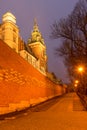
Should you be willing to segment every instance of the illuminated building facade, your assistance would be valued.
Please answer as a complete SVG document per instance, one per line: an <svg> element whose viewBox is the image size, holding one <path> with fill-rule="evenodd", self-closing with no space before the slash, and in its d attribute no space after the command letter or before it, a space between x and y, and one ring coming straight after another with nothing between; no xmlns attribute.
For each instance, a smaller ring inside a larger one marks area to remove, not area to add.
<svg viewBox="0 0 87 130"><path fill-rule="evenodd" d="M43 37L42 38L41 32L40 32L35 18L34 23L34 24L32 32L30 38L29 38L27 43L25 45L25 43L21 37L20 35L20 31L18 26L16 24L16 17L10 12L6 12L2 17L2 23L0 25L0 39L1 39L10 47L26 60L31 64L38 70L43 74L46 75L47 69L47 61L46 48Z"/></svg>

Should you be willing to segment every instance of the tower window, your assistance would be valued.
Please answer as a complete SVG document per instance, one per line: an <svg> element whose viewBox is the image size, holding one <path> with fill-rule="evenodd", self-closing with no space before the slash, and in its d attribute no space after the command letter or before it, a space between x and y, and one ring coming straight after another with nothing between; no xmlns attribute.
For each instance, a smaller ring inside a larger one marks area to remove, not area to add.
<svg viewBox="0 0 87 130"><path fill-rule="evenodd" d="M17 37L13 36L13 42L17 43L16 42L16 38Z"/></svg>
<svg viewBox="0 0 87 130"><path fill-rule="evenodd" d="M3 32L5 29L5 27L3 27L2 30Z"/></svg>
<svg viewBox="0 0 87 130"><path fill-rule="evenodd" d="M17 30L13 29L14 32L17 32L15 31Z"/></svg>
<svg viewBox="0 0 87 130"><path fill-rule="evenodd" d="M2 36L2 40L6 39L5 38L3 34Z"/></svg>

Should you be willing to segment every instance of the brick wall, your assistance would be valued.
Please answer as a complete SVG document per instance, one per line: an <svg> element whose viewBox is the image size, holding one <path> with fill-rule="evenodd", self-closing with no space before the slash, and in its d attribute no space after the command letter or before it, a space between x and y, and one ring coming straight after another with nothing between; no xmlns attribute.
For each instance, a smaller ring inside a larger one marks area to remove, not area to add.
<svg viewBox="0 0 87 130"><path fill-rule="evenodd" d="M63 94L65 90L64 88L55 84L46 77L43 75L38 71L31 65L16 53L4 43L1 40L0 42L0 113L7 113L13 111L22 109L26 107L29 107L30 105L34 105L38 103L42 102L49 99L50 98Z"/></svg>

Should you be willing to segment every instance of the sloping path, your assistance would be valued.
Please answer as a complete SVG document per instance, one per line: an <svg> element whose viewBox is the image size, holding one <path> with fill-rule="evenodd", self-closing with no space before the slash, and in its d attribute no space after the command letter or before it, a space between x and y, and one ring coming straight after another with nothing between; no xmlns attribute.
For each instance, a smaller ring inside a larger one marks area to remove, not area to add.
<svg viewBox="0 0 87 130"><path fill-rule="evenodd" d="M33 108L25 113L23 113L19 116L17 116L14 120L14 118L9 120L1 121L0 124L0 130L87 130L87 112L85 111L84 110L82 104L81 104L78 96L74 93L69 93L62 97L58 98L56 98L50 101L43 104L36 106L38 107Z"/></svg>

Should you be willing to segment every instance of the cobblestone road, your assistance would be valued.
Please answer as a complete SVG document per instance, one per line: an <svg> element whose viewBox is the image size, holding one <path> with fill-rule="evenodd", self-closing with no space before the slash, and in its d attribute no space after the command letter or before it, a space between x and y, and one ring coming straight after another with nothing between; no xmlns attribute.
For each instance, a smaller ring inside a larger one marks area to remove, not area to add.
<svg viewBox="0 0 87 130"><path fill-rule="evenodd" d="M48 101L50 102L46 102L43 104L39 105L36 107L31 109L26 112L21 114L22 115L18 115L15 117L10 118L12 119L6 119L2 121L0 121L0 130L87 130L87 113L84 109L78 97L75 93L71 93L62 97L56 98L52 100Z"/></svg>

